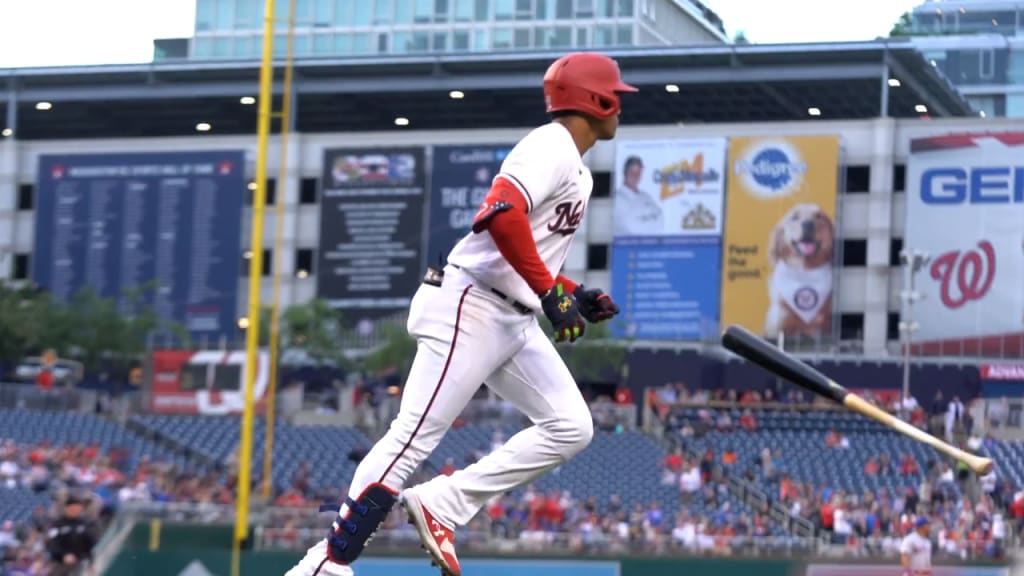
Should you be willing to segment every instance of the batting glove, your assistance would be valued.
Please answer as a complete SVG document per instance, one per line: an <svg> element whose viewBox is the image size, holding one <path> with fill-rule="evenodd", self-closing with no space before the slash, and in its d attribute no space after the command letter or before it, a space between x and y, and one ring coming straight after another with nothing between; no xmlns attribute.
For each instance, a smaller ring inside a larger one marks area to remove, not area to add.
<svg viewBox="0 0 1024 576"><path fill-rule="evenodd" d="M580 313L588 322L595 323L607 320L619 313L620 309L612 300L610 296L599 289L592 289L588 290L580 283L574 292L574 296L580 310Z"/></svg>
<svg viewBox="0 0 1024 576"><path fill-rule="evenodd" d="M542 309L545 315L552 324L555 331L555 342L561 342L566 340L573 342L584 335L585 329L585 324L575 297L565 291L562 283L558 283L541 296Z"/></svg>

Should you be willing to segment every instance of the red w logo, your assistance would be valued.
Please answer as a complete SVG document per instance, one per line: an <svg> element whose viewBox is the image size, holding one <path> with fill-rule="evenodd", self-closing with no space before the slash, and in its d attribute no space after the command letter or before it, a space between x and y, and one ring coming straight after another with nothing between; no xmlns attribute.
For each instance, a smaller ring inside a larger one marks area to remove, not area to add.
<svg viewBox="0 0 1024 576"><path fill-rule="evenodd" d="M985 296L991 287L995 275L996 265L994 249L989 241L980 241L977 249L964 251L956 250L942 254L933 263L930 268L931 277L940 282L940 295L943 305L951 309L956 309L973 300L979 300ZM956 283L955 292L953 285L954 279Z"/></svg>

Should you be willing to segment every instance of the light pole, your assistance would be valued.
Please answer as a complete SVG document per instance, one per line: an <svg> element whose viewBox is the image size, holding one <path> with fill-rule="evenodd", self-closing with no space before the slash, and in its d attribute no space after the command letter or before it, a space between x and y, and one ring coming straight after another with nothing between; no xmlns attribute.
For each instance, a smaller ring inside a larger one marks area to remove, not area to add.
<svg viewBox="0 0 1024 576"><path fill-rule="evenodd" d="M912 336L921 326L913 319L913 307L915 302L923 299L924 295L916 290L916 276L927 264L930 260L930 256L926 253L915 249L913 250L904 249L900 255L905 274L904 289L901 293L903 307L899 329L903 337L904 346L903 353L904 360L903 380L900 398L900 412L906 411L906 403L909 396L911 348L912 342Z"/></svg>

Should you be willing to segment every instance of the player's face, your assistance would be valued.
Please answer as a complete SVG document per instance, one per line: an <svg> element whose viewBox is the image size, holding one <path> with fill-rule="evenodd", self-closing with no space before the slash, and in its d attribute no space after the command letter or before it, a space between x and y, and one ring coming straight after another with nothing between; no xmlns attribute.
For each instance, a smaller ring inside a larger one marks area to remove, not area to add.
<svg viewBox="0 0 1024 576"><path fill-rule="evenodd" d="M597 140L610 140L614 138L619 124L619 115L615 115L605 119L593 119L592 124Z"/></svg>

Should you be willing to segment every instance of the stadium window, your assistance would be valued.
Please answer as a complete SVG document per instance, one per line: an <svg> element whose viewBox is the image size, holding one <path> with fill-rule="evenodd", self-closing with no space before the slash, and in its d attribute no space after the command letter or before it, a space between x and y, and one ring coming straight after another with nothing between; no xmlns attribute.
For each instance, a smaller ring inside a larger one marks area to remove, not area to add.
<svg viewBox="0 0 1024 576"><path fill-rule="evenodd" d="M626 24L617 26L617 37L616 41L618 46L628 46L633 44L633 24Z"/></svg>
<svg viewBox="0 0 1024 576"><path fill-rule="evenodd" d="M864 318L864 313L842 313L840 316L840 341L859 340L863 338Z"/></svg>
<svg viewBox="0 0 1024 576"><path fill-rule="evenodd" d="M29 278L29 271L30 255L25 253L19 253L14 255L12 263L11 277L15 280L24 280Z"/></svg>
<svg viewBox="0 0 1024 576"><path fill-rule="evenodd" d="M527 28L517 28L514 32L514 48L526 48L530 47L531 35L531 29Z"/></svg>
<svg viewBox="0 0 1024 576"><path fill-rule="evenodd" d="M377 53L384 54L388 52L389 33L379 33L377 36Z"/></svg>
<svg viewBox="0 0 1024 576"><path fill-rule="evenodd" d="M276 200L276 179L272 178L268 178L266 182L265 205L274 205ZM247 195L247 204L252 206L255 196L255 190L249 189Z"/></svg>
<svg viewBox="0 0 1024 576"><path fill-rule="evenodd" d="M592 174L593 178L593 183L592 198L607 198L611 197L611 172L595 172Z"/></svg>
<svg viewBox="0 0 1024 576"><path fill-rule="evenodd" d="M889 312L887 315L887 335L886 337L888 341L897 341L901 339L900 329L899 331L900 313L898 312Z"/></svg>
<svg viewBox="0 0 1024 576"><path fill-rule="evenodd" d="M617 16L622 17L633 17L635 12L634 7L634 0L616 0L618 8L617 12Z"/></svg>
<svg viewBox="0 0 1024 576"><path fill-rule="evenodd" d="M870 189L870 166L864 165L850 165L845 167L845 192L849 194L869 193Z"/></svg>
<svg viewBox="0 0 1024 576"><path fill-rule="evenodd" d="M469 32L464 30L455 30L453 38L453 51L465 51L469 50Z"/></svg>
<svg viewBox="0 0 1024 576"><path fill-rule="evenodd" d="M267 277L272 275L273 269L273 253L272 249L264 249L262 252L261 277ZM250 251L246 251L242 255L241 275L248 278L250 269L250 258L247 257Z"/></svg>
<svg viewBox="0 0 1024 576"><path fill-rule="evenodd" d="M304 272L306 276L313 274L314 259L313 258L313 249L307 248L300 248L295 250L295 274L298 276Z"/></svg>
<svg viewBox="0 0 1024 576"><path fill-rule="evenodd" d="M450 13L450 8L448 0L435 0L434 5L434 21L440 23L444 23L448 22Z"/></svg>
<svg viewBox="0 0 1024 576"><path fill-rule="evenodd" d="M32 210L34 205L34 185L29 183L30 184L20 184L18 187L18 197L17 210Z"/></svg>
<svg viewBox="0 0 1024 576"><path fill-rule="evenodd" d="M608 267L608 244L589 244L587 248L587 270L606 270Z"/></svg>
<svg viewBox="0 0 1024 576"><path fill-rule="evenodd" d="M897 164L893 166L893 193L905 192L906 165L902 164Z"/></svg>
<svg viewBox="0 0 1024 576"><path fill-rule="evenodd" d="M861 267L866 266L867 256L867 239L843 239L842 244L843 255L842 258L842 267Z"/></svg>
<svg viewBox="0 0 1024 576"><path fill-rule="evenodd" d="M318 201L318 180L315 178L302 178L300 182L300 193L299 204L316 204Z"/></svg>
<svg viewBox="0 0 1024 576"><path fill-rule="evenodd" d="M902 238L890 238L889 259L889 265L894 267L901 266L901 261L900 254L903 249L904 241Z"/></svg>

